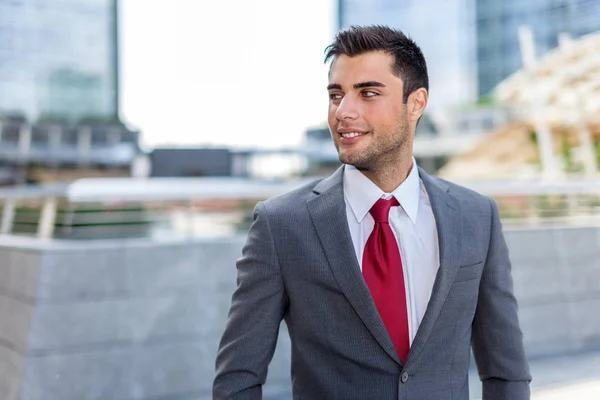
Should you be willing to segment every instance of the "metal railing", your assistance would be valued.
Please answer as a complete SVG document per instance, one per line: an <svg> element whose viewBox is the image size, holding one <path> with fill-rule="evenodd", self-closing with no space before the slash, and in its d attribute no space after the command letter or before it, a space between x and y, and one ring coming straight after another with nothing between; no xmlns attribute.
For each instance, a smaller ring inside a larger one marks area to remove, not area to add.
<svg viewBox="0 0 600 400"><path fill-rule="evenodd" d="M255 202L298 187L316 179L308 178L292 181L263 181L241 178L94 178L77 180L71 183L0 188L1 219L0 224L0 235L27 235L45 239L52 238L77 239L170 236L176 235L207 236L227 235L247 229ZM495 198L499 206L504 225L517 228L522 227L561 225L600 225L600 181L584 181L536 182L525 181L499 182L461 182L465 186Z"/></svg>
<svg viewBox="0 0 600 400"><path fill-rule="evenodd" d="M92 178L77 180L71 183L15 187L0 189L0 203L2 207L0 227L0 235L24 235L47 239L52 238L86 239L93 238L173 235L177 234L218 236L230 234L247 226L249 216L256 201L284 192L307 182L303 180L292 182L251 180L240 178L223 179L219 178Z"/></svg>

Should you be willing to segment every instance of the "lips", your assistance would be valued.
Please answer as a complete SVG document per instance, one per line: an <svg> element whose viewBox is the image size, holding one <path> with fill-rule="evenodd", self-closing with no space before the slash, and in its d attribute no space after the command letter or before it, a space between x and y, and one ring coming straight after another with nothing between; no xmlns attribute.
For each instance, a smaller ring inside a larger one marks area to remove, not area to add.
<svg viewBox="0 0 600 400"><path fill-rule="evenodd" d="M340 142L343 144L349 144L354 143L359 141L365 136L369 133L367 132L348 130L339 130L338 132L340 136Z"/></svg>
<svg viewBox="0 0 600 400"><path fill-rule="evenodd" d="M361 132L349 132L347 133L340 133L343 138L352 138L365 135L367 133Z"/></svg>

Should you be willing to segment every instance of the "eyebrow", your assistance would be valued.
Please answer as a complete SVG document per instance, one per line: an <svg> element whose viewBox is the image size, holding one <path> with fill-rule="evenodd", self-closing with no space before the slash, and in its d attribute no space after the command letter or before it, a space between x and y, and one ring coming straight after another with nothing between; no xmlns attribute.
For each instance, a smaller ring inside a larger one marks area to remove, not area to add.
<svg viewBox="0 0 600 400"><path fill-rule="evenodd" d="M376 81L365 81L367 82L362 82L354 84L353 87L354 89L358 89L372 87L386 87L384 84ZM327 86L327 90L341 90L342 86L341 85L336 83L332 83Z"/></svg>

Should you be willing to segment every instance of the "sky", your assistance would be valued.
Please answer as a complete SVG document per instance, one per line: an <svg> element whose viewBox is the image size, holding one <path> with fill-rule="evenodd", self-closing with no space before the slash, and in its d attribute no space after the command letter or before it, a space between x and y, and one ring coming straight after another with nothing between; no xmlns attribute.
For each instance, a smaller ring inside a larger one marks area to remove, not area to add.
<svg viewBox="0 0 600 400"><path fill-rule="evenodd" d="M283 1L279 0L160 0L121 0L121 109L124 120L142 132L144 145L148 147L167 146L290 147L301 143L304 131L309 127L325 125L327 109L327 68L323 63L324 49L333 39L335 19L332 0Z"/></svg>

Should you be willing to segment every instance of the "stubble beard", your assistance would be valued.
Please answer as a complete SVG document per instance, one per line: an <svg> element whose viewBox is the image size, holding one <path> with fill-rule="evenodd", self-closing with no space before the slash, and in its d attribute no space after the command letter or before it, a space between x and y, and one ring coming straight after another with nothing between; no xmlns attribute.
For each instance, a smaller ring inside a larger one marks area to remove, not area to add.
<svg viewBox="0 0 600 400"><path fill-rule="evenodd" d="M339 159L341 163L351 165L362 171L374 171L378 169L386 168L387 166L397 162L401 156L407 144L408 136L408 123L402 123L396 129L396 133L393 137L387 136L382 136L386 140L375 143L370 143L364 150L357 154L343 154L338 150Z"/></svg>

